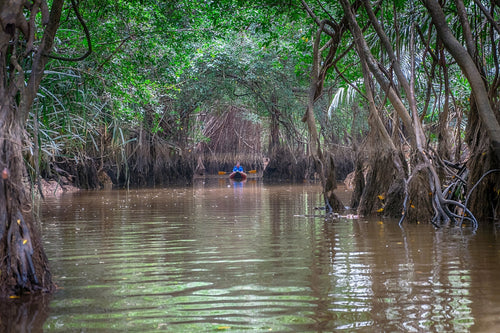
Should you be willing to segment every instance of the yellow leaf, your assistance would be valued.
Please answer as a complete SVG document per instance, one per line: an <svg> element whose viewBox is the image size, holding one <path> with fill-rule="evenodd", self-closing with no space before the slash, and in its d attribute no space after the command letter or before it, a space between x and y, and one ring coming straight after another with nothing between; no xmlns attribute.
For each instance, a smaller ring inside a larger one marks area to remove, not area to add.
<svg viewBox="0 0 500 333"><path fill-rule="evenodd" d="M379 195L377 196L380 200L384 200L385 198L385 196L383 195Z"/></svg>
<svg viewBox="0 0 500 333"><path fill-rule="evenodd" d="M19 218L17 221L18 226L19 224L20 226L21 221Z"/></svg>
<svg viewBox="0 0 500 333"><path fill-rule="evenodd" d="M380 208L376 211L379 212L383 212L384 210L384 208Z"/></svg>
<svg viewBox="0 0 500 333"><path fill-rule="evenodd" d="M220 326L216 328L219 330L224 330L229 329L232 327L228 326Z"/></svg>
<svg viewBox="0 0 500 333"><path fill-rule="evenodd" d="M409 207L414 208L415 208L415 206L413 204Z"/></svg>
<svg viewBox="0 0 500 333"><path fill-rule="evenodd" d="M12 295L8 297L11 299L17 299L21 297L17 295L16 295Z"/></svg>
<svg viewBox="0 0 500 333"><path fill-rule="evenodd" d="M25 238L23 241L23 245L24 245L28 242L27 241Z"/></svg>

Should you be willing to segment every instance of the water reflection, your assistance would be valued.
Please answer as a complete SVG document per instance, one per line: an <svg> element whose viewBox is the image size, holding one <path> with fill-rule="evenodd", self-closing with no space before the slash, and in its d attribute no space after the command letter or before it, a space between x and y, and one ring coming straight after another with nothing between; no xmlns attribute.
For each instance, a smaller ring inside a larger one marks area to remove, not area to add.
<svg viewBox="0 0 500 333"><path fill-rule="evenodd" d="M43 326L49 315L49 305L50 297L47 295L39 295L37 296L27 295L19 298L0 299L0 332L5 333L27 332L34 333L43 332Z"/></svg>
<svg viewBox="0 0 500 333"><path fill-rule="evenodd" d="M393 332L492 331L497 324L500 312L499 265L499 249L495 236L485 227L472 236L452 230L435 231L430 225L407 225L401 230L395 221L341 219L331 222L293 215L314 215L313 207L321 204L318 187L309 185L287 185L265 186L255 180L234 184L225 179L209 183L200 182L189 188L96 192L85 192L49 200L45 203L43 229L46 248L59 289L53 297L50 314L44 325L47 332L150 331L192 332L216 330L247 331L389 331Z"/></svg>

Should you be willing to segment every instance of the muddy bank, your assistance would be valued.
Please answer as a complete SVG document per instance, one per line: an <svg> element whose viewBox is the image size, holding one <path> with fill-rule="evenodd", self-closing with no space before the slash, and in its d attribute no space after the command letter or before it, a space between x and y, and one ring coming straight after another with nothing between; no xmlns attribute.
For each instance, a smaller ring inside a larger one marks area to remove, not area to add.
<svg viewBox="0 0 500 333"><path fill-rule="evenodd" d="M26 187L30 189L32 188L36 196L37 195L43 195L43 197L47 197L58 196L67 193L72 193L80 191L80 189L69 181L67 179L63 180L57 181L53 179L51 180L41 179L38 183L33 186L30 184L26 183Z"/></svg>

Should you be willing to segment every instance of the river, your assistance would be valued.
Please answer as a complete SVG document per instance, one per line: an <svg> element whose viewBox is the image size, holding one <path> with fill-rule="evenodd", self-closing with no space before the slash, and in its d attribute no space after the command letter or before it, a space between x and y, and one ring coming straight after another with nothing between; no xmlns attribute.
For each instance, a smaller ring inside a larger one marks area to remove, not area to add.
<svg viewBox="0 0 500 333"><path fill-rule="evenodd" d="M224 178L208 181L198 181L191 187L123 190L85 191L46 199L42 206L42 229L45 248L58 289L50 301L48 313L42 324L44 332L200 332L214 331L247 332L492 332L500 326L500 245L492 225L481 225L474 234L469 229L451 228L437 230L428 224L406 224L399 228L396 220L340 218L326 222L314 208L322 203L318 185L263 185L260 181L250 180L245 183L232 183Z"/></svg>

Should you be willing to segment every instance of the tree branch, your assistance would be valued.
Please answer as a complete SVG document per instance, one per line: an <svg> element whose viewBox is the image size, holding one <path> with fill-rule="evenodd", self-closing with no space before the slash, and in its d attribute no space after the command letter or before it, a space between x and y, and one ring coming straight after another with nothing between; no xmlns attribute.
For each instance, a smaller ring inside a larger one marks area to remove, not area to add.
<svg viewBox="0 0 500 333"><path fill-rule="evenodd" d="M52 59L64 61L77 62L83 60L89 56L92 52L92 49L91 38L89 30L79 11L76 3L75 0L71 0L72 6L73 9L78 20L82 26L83 29L86 37L88 48L87 52L83 55L77 58L70 58L53 55L48 55L48 57Z"/></svg>

